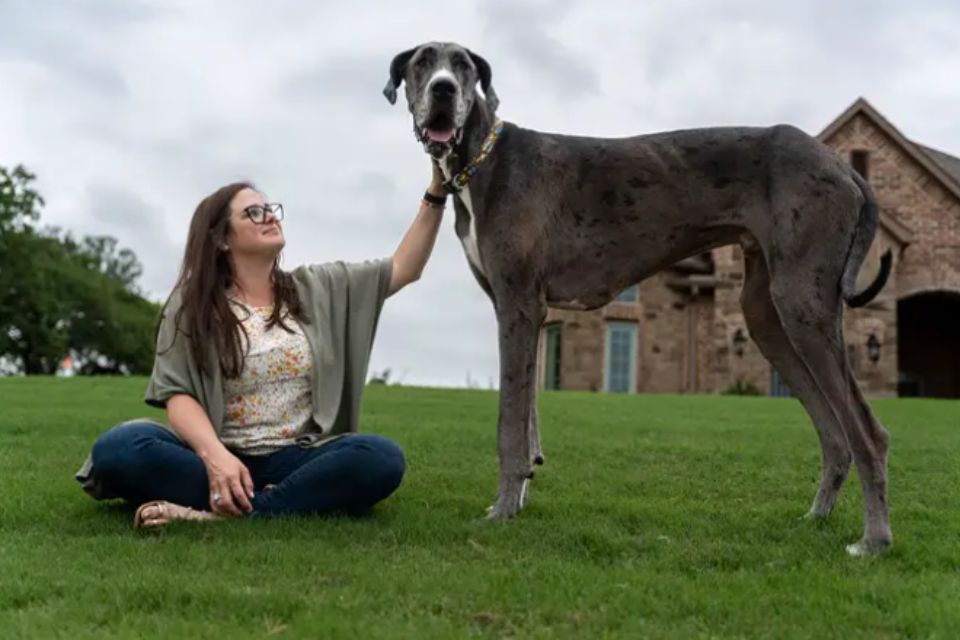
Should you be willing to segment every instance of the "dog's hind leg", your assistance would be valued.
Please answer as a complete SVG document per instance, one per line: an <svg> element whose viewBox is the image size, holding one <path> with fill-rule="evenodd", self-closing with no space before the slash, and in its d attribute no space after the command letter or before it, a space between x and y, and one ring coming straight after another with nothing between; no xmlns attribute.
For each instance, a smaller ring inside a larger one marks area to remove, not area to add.
<svg viewBox="0 0 960 640"><path fill-rule="evenodd" d="M534 465L543 465L545 461L539 430L538 401L538 390L536 384L534 384L532 394L530 417L528 430L530 446L531 459Z"/></svg>
<svg viewBox="0 0 960 640"><path fill-rule="evenodd" d="M822 469L819 487L807 517L824 518L830 514L849 470L852 458L841 426L815 381L794 349L783 328L780 317L770 295L770 282L765 259L759 250L745 249L745 278L741 294L741 304L750 334L766 358L776 369L808 413L817 431L822 451Z"/></svg>
<svg viewBox="0 0 960 640"><path fill-rule="evenodd" d="M534 466L538 466L544 464L544 459L539 434L539 425L537 401L537 386L536 383L532 385L530 411L530 416L528 424L527 433L529 444L529 454L531 458L531 469L529 477L529 481L525 483L521 496L520 509L525 506L530 497L530 486L535 475Z"/></svg>
<svg viewBox="0 0 960 640"><path fill-rule="evenodd" d="M531 460L534 465L542 465L544 461L543 453L539 433L538 399L539 389L539 365L546 346L543 340L542 326L538 332L538 345L537 352L538 376L534 384L531 388L531 407L528 431Z"/></svg>
<svg viewBox="0 0 960 640"><path fill-rule="evenodd" d="M516 296L512 305L497 305L501 377L500 384L500 408L498 426L498 454L500 467L499 492L489 514L491 518L502 519L514 516L524 505L529 481L533 474L531 422L535 419L536 364L538 332L544 315L544 309L536 293L529 296Z"/></svg>
<svg viewBox="0 0 960 640"><path fill-rule="evenodd" d="M866 555L880 552L892 543L887 498L887 467L888 433L874 417L851 372L845 351L842 330L842 306L839 283L842 273L825 273L837 251L824 243L822 256L813 256L817 251L809 251L803 263L792 263L780 272L774 265L770 270L772 300L779 314L784 331L842 428L857 468L864 495L865 524L863 538L846 549L853 555ZM826 283L838 283L832 287Z"/></svg>

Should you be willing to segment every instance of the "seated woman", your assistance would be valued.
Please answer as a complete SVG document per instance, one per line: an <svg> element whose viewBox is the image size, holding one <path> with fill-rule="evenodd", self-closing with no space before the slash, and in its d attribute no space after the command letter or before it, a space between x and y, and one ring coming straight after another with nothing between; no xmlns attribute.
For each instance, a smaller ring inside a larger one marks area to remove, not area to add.
<svg viewBox="0 0 960 640"><path fill-rule="evenodd" d="M282 205L269 203L250 183L225 185L202 201L193 214L179 279L164 307L158 328L155 362L145 399L149 405L165 408L168 426L147 418L115 426L98 439L77 478L95 499L119 497L139 506L133 522L138 527L154 527L178 519L211 520L229 517L365 511L397 490L405 470L404 455L395 443L385 437L357 433L360 401L378 317L385 298L419 278L434 245L445 201L441 175L435 165L433 177L415 220L391 258L352 264L336 262L300 267L288 273L278 266L284 242Z"/></svg>

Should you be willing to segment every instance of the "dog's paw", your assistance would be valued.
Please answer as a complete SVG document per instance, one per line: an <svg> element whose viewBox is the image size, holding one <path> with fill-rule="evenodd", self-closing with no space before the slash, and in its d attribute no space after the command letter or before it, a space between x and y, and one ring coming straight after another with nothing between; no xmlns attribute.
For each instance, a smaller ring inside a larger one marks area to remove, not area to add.
<svg viewBox="0 0 960 640"><path fill-rule="evenodd" d="M804 514L800 519L806 521L816 523L820 523L826 521L830 514L829 512L825 513L821 513L814 511L816 510L811 509Z"/></svg>
<svg viewBox="0 0 960 640"><path fill-rule="evenodd" d="M849 555L853 557L866 557L878 555L888 549L892 544L892 540L885 540L869 541L862 538L859 542L852 544L846 546L846 550Z"/></svg>
<svg viewBox="0 0 960 640"><path fill-rule="evenodd" d="M494 504L488 508L487 515L487 519L494 520L505 520L513 517L519 513L526 504L529 494L529 478L524 478L520 483L512 483L500 491Z"/></svg>
<svg viewBox="0 0 960 640"><path fill-rule="evenodd" d="M518 510L512 510L506 507L500 506L499 501L487 508L486 520L501 521L510 519L518 513Z"/></svg>

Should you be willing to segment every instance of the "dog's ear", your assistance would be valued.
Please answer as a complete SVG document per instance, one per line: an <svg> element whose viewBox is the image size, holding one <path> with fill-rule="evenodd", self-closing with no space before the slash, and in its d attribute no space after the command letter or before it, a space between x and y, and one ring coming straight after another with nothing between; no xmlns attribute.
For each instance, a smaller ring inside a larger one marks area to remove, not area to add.
<svg viewBox="0 0 960 640"><path fill-rule="evenodd" d="M488 105L492 111L496 111L499 105L499 99L491 84L492 78L492 72L489 63L482 57L468 50L469 55L474 64L477 69L481 87L483 91Z"/></svg>
<svg viewBox="0 0 960 640"><path fill-rule="evenodd" d="M416 51L416 47L402 52L396 55L392 61L390 66L388 82L383 90L383 94L392 105L396 103L397 97L397 90L403 81L406 71L406 67L410 59Z"/></svg>

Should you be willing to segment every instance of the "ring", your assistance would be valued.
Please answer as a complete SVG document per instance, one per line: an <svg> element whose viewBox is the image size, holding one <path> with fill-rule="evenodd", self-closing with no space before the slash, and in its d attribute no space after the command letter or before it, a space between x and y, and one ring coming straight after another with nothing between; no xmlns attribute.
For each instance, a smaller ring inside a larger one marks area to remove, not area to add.
<svg viewBox="0 0 960 640"><path fill-rule="evenodd" d="M220 493L214 493L211 498L214 503L218 503L221 501L222 497Z"/></svg>

